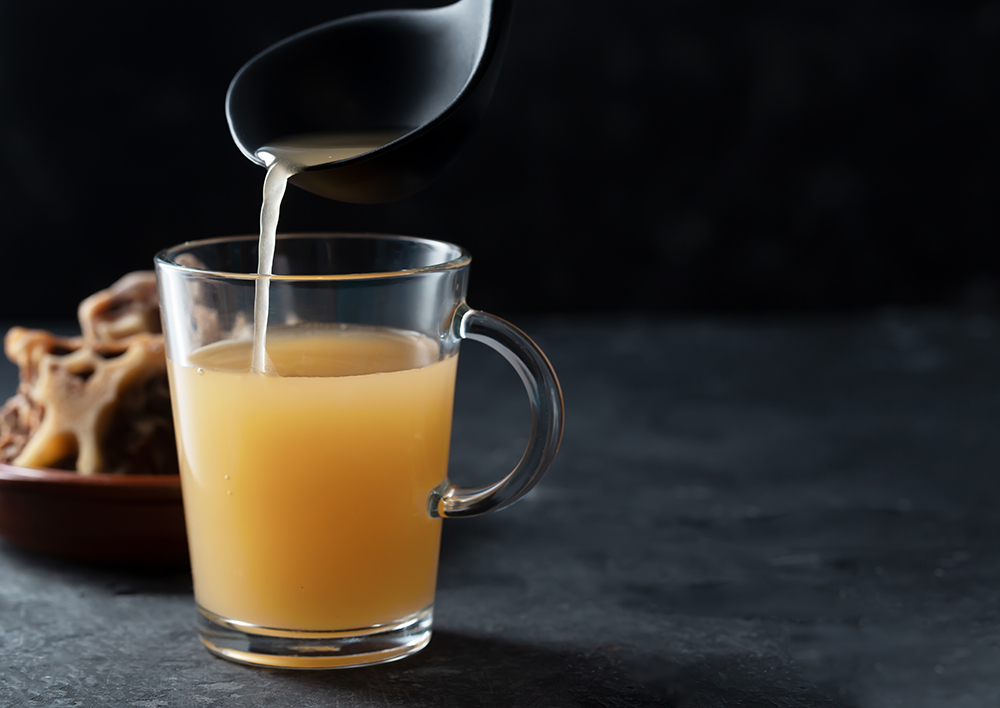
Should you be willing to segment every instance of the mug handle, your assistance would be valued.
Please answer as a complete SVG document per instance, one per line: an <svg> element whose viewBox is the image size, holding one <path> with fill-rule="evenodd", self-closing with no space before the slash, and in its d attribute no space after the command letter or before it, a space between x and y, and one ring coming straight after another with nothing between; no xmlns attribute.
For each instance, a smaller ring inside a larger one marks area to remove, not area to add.
<svg viewBox="0 0 1000 708"><path fill-rule="evenodd" d="M435 518L469 517L499 510L517 501L531 490L552 464L562 438L564 413L562 392L556 375L549 361L533 341L519 329L501 318L463 306L457 310L453 320L458 338L482 342L498 352L514 367L525 386L531 407L531 430L525 452L516 467L500 481L485 487L468 487L452 484L446 480L431 492L429 500L429 514Z"/></svg>

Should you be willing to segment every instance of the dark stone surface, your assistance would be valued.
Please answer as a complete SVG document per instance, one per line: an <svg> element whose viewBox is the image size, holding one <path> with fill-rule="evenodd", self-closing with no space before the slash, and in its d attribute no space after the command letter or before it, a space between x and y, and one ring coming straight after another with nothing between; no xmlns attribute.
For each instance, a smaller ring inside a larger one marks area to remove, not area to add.
<svg viewBox="0 0 1000 708"><path fill-rule="evenodd" d="M434 640L426 651L411 660L363 670L294 674L246 668L211 657L196 640L190 578L185 572L144 573L68 565L0 545L0 706L667 706L996 707L1000 699L1000 490L995 482L1000 454L1000 321L954 315L882 313L845 321L667 322L638 319L545 320L526 323L562 375L568 412L564 448L549 476L524 502L498 515L446 524ZM517 377L493 354L469 345L463 351L453 457L453 479L486 480L506 471L518 457L528 419Z"/></svg>

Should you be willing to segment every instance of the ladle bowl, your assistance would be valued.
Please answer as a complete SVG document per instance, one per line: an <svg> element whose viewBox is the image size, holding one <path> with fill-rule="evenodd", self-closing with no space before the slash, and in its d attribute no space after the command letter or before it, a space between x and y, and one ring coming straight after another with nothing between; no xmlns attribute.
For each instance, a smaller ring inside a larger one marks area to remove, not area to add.
<svg viewBox="0 0 1000 708"><path fill-rule="evenodd" d="M289 179L293 184L319 195L342 201L360 203L387 202L406 197L426 187L455 160L485 111L496 81L514 0L461 0L453 4L430 9L380 11L353 16L323 24L287 38L258 54L240 69L232 81L226 99L227 118L233 138L243 153L256 164L265 165L255 152L274 140L310 133L407 131L394 141L356 157L306 168Z"/></svg>

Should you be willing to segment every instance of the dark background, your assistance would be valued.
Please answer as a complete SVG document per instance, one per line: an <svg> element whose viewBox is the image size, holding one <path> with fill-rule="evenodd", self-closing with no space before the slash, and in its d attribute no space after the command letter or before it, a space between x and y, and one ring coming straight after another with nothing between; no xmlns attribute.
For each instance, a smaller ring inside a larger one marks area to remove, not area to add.
<svg viewBox="0 0 1000 708"><path fill-rule="evenodd" d="M532 312L835 312L891 305L996 308L1000 299L1000 178L1000 2L904 1L775 2L520 0L503 71L488 118L459 164L425 193L391 205L340 205L291 188L283 208L282 230L356 230L404 233L456 241L475 256L470 303L502 314ZM78 300L132 269L149 268L153 252L179 241L256 230L263 171L242 157L230 138L223 111L227 84L243 62L268 45L308 26L366 9L445 4L415 0L153 3L0 0L0 123L4 259L0 279L0 320L72 317Z"/></svg>

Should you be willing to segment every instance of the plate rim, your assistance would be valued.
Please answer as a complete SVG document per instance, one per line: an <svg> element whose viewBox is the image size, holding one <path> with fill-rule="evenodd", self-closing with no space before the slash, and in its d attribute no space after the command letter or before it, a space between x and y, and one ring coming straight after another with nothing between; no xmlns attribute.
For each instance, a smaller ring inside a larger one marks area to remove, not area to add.
<svg viewBox="0 0 1000 708"><path fill-rule="evenodd" d="M0 483L31 484L44 484L75 487L153 488L180 489L180 475L174 474L151 475L147 474L120 474L98 473L86 475L73 471L42 468L27 468L0 462Z"/></svg>

